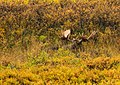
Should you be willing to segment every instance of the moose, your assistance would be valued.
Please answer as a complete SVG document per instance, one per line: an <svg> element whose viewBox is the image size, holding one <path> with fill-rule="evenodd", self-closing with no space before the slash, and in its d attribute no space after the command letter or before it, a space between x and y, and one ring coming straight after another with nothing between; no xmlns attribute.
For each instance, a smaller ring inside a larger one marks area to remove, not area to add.
<svg viewBox="0 0 120 85"><path fill-rule="evenodd" d="M69 37L71 34L71 30L69 29L67 30L65 30L62 34L61 40L62 38L62 40L66 40L72 42L71 48L74 49L80 45L83 43L81 42L86 42L90 40L90 39L96 35L97 31L93 31L88 37L84 36L80 36L82 37L79 39L74 39L76 38L70 39Z"/></svg>

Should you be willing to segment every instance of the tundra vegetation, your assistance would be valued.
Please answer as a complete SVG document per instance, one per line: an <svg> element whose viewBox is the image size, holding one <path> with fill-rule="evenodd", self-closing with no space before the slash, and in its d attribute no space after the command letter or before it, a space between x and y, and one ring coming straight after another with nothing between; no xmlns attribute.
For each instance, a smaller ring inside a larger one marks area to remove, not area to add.
<svg viewBox="0 0 120 85"><path fill-rule="evenodd" d="M120 85L120 0L0 0L0 85ZM79 44L76 44L74 48L71 48L71 46L75 41L76 40L87 37L94 31L98 32L94 36L86 42L83 42ZM69 38L73 40L74 42L70 42L69 40L62 39L62 35L64 31L70 29L71 31Z"/></svg>

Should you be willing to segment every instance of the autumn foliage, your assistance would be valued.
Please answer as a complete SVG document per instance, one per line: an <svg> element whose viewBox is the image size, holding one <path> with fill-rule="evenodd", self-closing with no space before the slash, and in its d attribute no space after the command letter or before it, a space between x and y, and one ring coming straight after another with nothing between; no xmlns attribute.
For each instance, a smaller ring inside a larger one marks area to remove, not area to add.
<svg viewBox="0 0 120 85"><path fill-rule="evenodd" d="M70 84L77 85L104 85L102 84L109 85L119 85L120 83L120 23L120 0L0 0L0 64L0 84L4 85L9 84L7 85L12 85L16 84L21 85L27 85L31 84L36 85L72 85ZM75 49L70 48L72 42L67 41L63 41L61 38L63 32L68 29L71 29L71 33L70 38L78 39L82 36L89 36L93 31L97 31L97 33L90 41L81 43L81 45L77 45Z"/></svg>

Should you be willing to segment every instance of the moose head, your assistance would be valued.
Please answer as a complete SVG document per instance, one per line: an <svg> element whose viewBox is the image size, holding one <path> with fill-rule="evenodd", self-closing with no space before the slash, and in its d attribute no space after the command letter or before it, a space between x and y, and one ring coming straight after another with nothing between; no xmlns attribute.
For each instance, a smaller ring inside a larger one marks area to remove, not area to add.
<svg viewBox="0 0 120 85"><path fill-rule="evenodd" d="M72 46L73 48L77 46L78 44L79 46L82 42L86 42L90 40L90 39L96 35L97 31L93 31L88 37L84 36L82 36L78 39L72 38L74 39L70 39L69 37L71 34L71 30L69 29L67 30L62 33L62 39L65 40L71 41L73 43Z"/></svg>

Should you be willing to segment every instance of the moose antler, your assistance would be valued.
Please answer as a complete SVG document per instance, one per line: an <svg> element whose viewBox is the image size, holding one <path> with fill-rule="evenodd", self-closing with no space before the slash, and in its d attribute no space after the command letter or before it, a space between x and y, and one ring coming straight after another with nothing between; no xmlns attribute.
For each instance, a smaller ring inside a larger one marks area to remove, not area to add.
<svg viewBox="0 0 120 85"><path fill-rule="evenodd" d="M78 41L73 43L71 48L74 49L75 49L79 46L77 45L81 45L83 41L84 42L89 41L90 38L94 37L97 32L98 31L94 31L90 34L91 35L87 37L83 36L82 35L81 39L77 40L74 41Z"/></svg>
<svg viewBox="0 0 120 85"><path fill-rule="evenodd" d="M62 38L63 40L67 40L73 43L70 45L72 49L75 49L79 47L77 46L82 44L82 42L90 41L88 40L90 39L95 36L95 35L97 32L98 31L93 31L88 37L84 36L80 36L82 37L79 39L74 39L76 38L70 39L69 38L70 33L71 35L71 30L69 29L65 31L62 33Z"/></svg>
<svg viewBox="0 0 120 85"><path fill-rule="evenodd" d="M73 42L72 48L73 46L73 48L77 46L78 45L79 45L83 42L89 41L89 39L90 39L95 36L95 35L97 32L98 31L93 31L88 37L84 36L83 36L79 39L75 39L74 37L71 41L71 38L70 40L68 36L69 36L71 32L70 28L69 30L67 30L63 32L63 37L61 38L72 42Z"/></svg>
<svg viewBox="0 0 120 85"><path fill-rule="evenodd" d="M91 35L87 37L83 36L82 36L80 40L78 40L78 44L80 44L80 43L88 41L90 38L94 37L97 32L98 31L94 31L90 34Z"/></svg>
<svg viewBox="0 0 120 85"><path fill-rule="evenodd" d="M65 39L70 41L69 36L71 32L71 30L69 29L65 31L62 33L62 39L64 39L65 41Z"/></svg>
<svg viewBox="0 0 120 85"><path fill-rule="evenodd" d="M87 39L88 40L93 37L94 37L97 32L98 31L93 31Z"/></svg>

